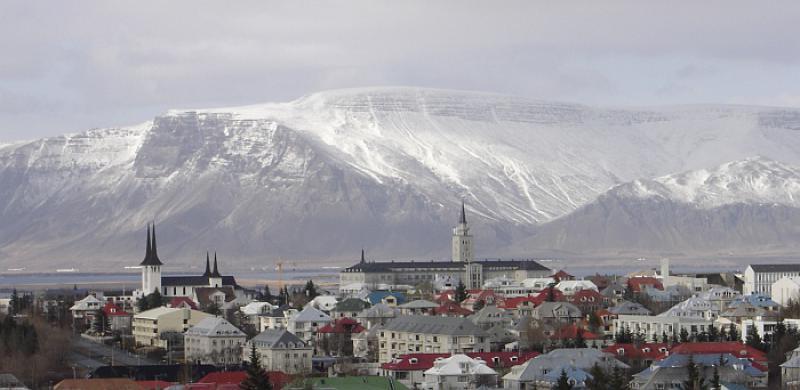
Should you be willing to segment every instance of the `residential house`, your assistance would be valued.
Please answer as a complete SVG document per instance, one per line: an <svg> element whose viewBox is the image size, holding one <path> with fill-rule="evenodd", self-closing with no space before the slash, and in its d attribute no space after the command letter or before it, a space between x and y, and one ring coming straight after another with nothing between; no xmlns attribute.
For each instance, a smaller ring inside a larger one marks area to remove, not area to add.
<svg viewBox="0 0 800 390"><path fill-rule="evenodd" d="M116 304L108 301L102 309L108 319L111 326L112 331L122 334L131 334L132 319L132 315L121 308Z"/></svg>
<svg viewBox="0 0 800 390"><path fill-rule="evenodd" d="M246 340L246 334L221 317L207 317L188 329L184 335L184 342L185 360L197 364L209 364L219 366L237 365L241 363L242 347Z"/></svg>
<svg viewBox="0 0 800 390"><path fill-rule="evenodd" d="M391 378L412 388L420 388L423 384L425 372L433 367L437 363L454 355L447 353L411 353L399 356L391 361L381 364L382 376ZM504 372L541 354L537 352L478 352L476 353L466 353L465 355L479 362L483 362L490 368L500 373Z"/></svg>
<svg viewBox="0 0 800 390"><path fill-rule="evenodd" d="M790 301L797 302L800 297L800 276L786 276L773 283L771 287L771 298L777 303L783 306L787 306Z"/></svg>
<svg viewBox="0 0 800 390"><path fill-rule="evenodd" d="M623 315L652 315L652 312L641 304L636 302L627 301L623 301L618 303L614 306L608 308L608 311L612 314L616 316Z"/></svg>
<svg viewBox="0 0 800 390"><path fill-rule="evenodd" d="M387 362L402 354L414 352L437 353L453 353L484 352L489 351L490 347L486 332L467 319L458 317L417 316L400 316L387 323L379 336L380 344L379 362Z"/></svg>
<svg viewBox="0 0 800 390"><path fill-rule="evenodd" d="M433 366L424 372L424 380L420 388L427 390L456 390L475 389L481 386L487 386L496 387L498 379L498 373L494 370L488 367L485 361L471 358L463 354L457 354L450 357L435 361Z"/></svg>
<svg viewBox="0 0 800 390"><path fill-rule="evenodd" d="M575 349L556 349L532 359L521 365L513 367L510 372L503 377L503 387L510 390L522 390L535 388L546 389L553 388L558 377L562 371L567 372L569 383L578 388L584 385L587 378L586 374L595 364L608 371L614 368L627 369L627 365L615 359L613 355L594 348L577 348Z"/></svg>
<svg viewBox="0 0 800 390"><path fill-rule="evenodd" d="M554 286L566 296L571 296L580 291L585 290L591 290L598 291L597 286L592 282L588 280L562 280Z"/></svg>
<svg viewBox="0 0 800 390"><path fill-rule="evenodd" d="M369 302L358 298L347 298L335 304L334 308L330 312L331 318L356 318L359 313L372 306Z"/></svg>
<svg viewBox="0 0 800 390"><path fill-rule="evenodd" d="M398 306L400 315L423 315L432 314L433 311L441 305L427 300L420 299L411 301L410 301Z"/></svg>
<svg viewBox="0 0 800 390"><path fill-rule="evenodd" d="M513 319L511 313L505 310L499 308L493 305L488 305L467 317L481 329L487 330L496 326L509 326Z"/></svg>
<svg viewBox="0 0 800 390"><path fill-rule="evenodd" d="M278 371L290 374L307 374L311 372L312 368L312 362L313 348L303 340L287 330L267 329L248 342L243 349L243 361L249 361L252 345L255 345L256 351L260 358L262 366L268 371Z"/></svg>
<svg viewBox="0 0 800 390"><path fill-rule="evenodd" d="M631 333L641 335L649 342L657 342L665 335L671 337L680 335L682 329L685 329L687 334L691 336L707 332L712 325L712 321L700 318L681 317L646 316L638 315L620 315L614 320L614 324L612 329L615 334L627 328Z"/></svg>
<svg viewBox="0 0 800 390"><path fill-rule="evenodd" d="M742 385L749 389L767 389L767 372L755 367L750 360L733 356L729 354L672 354L666 358L653 363L650 367L634 375L629 388L641 390L657 390L677 388L682 388L688 374L687 366L691 360L697 369L700 377L704 379L706 383L710 382L715 372L719 375L721 382Z"/></svg>
<svg viewBox="0 0 800 390"><path fill-rule="evenodd" d="M356 319L368 329L370 329L375 326L384 325L389 321L398 315L398 309L381 303L364 310L357 315Z"/></svg>
<svg viewBox="0 0 800 390"><path fill-rule="evenodd" d="M542 302L540 305L534 308L531 314L532 318L544 324L574 323L582 318L582 313L578 307L568 302Z"/></svg>
<svg viewBox="0 0 800 390"><path fill-rule="evenodd" d="M313 346L316 338L316 333L318 329L332 322L332 318L326 314L315 308L311 307L306 307L300 312L289 318L287 329L293 334L302 340L307 344Z"/></svg>

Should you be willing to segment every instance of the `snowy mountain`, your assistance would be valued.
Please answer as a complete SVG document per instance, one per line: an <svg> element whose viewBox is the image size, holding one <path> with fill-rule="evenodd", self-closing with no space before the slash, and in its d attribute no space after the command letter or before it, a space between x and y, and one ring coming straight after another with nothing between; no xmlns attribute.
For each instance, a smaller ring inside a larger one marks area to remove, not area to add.
<svg viewBox="0 0 800 390"><path fill-rule="evenodd" d="M221 257L238 266L270 263L278 259L339 260L355 259L362 245L371 257L438 258L448 256L450 230L461 198L465 198L479 256L505 254L540 226L570 214L619 183L711 167L754 155L791 164L800 164L800 110L733 106L691 106L635 109L599 108L482 93L411 88L371 88L322 92L287 103L269 103L243 107L170 111L149 122L128 128L98 130L0 147L0 260L0 267L57 268L90 264L107 270L133 264L141 257L145 223L157 219L161 250L169 267L199 263L207 248L219 250ZM699 202L721 202L741 195L714 197L712 189L690 195ZM649 191L679 192L681 178L672 186L641 185Z"/></svg>
<svg viewBox="0 0 800 390"><path fill-rule="evenodd" d="M759 157L722 164L711 170L703 169L665 176L650 180L637 180L614 187L594 201L563 217L542 226L526 246L539 249L546 248L586 253L691 254L775 254L800 249L800 168Z"/></svg>

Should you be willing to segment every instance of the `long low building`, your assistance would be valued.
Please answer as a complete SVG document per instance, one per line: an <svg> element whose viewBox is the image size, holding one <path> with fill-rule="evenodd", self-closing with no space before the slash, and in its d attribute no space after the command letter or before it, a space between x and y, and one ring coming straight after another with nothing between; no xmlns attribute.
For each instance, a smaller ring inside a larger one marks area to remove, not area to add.
<svg viewBox="0 0 800 390"><path fill-rule="evenodd" d="M627 329L634 334L641 334L645 337L647 341L658 342L664 333L670 337L681 334L681 329L685 329L689 335L694 335L707 332L712 325L712 321L701 318L689 317L659 316L631 315L620 315L614 320L612 330L615 334L621 330Z"/></svg>
<svg viewBox="0 0 800 390"><path fill-rule="evenodd" d="M510 278L519 282L531 278L542 278L552 275L552 270L533 260L474 260L472 238L467 224L465 209L463 203L457 225L453 228L452 243L452 261L411 261L367 262L362 249L360 262L340 272L340 286L358 284L373 285L417 285L421 283L432 283L436 280L442 279L461 280L469 289L482 288L486 280L502 277Z"/></svg>

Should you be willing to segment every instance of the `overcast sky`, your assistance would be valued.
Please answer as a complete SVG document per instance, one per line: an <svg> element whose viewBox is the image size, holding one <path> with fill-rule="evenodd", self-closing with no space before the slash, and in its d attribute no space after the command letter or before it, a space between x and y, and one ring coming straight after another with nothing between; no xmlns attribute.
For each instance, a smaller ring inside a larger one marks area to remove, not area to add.
<svg viewBox="0 0 800 390"><path fill-rule="evenodd" d="M37 138L91 128L131 124L147 120L169 108L212 107L290 100L323 89L380 85L403 85L491 91L538 98L602 105L643 105L718 103L800 106L800 2L644 2L589 1L585 2L355 1L308 2L304 1L205 2L201 1L54 1L4 0L0 6L0 141Z"/></svg>

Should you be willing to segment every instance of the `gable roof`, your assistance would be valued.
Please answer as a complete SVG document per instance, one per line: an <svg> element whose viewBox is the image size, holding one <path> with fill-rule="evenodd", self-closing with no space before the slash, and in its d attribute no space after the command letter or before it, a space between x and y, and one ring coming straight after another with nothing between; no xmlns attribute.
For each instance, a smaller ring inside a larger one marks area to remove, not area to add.
<svg viewBox="0 0 800 390"><path fill-rule="evenodd" d="M300 312L296 316L291 319L291 321L298 322L331 322L331 317L319 310L311 306L307 306Z"/></svg>
<svg viewBox="0 0 800 390"><path fill-rule="evenodd" d="M204 307L212 303L210 296L214 294L214 293L219 292L223 293L225 296L224 301L225 303L230 302L236 299L235 293L232 287L228 286L221 287L199 287L194 289L194 293L200 306Z"/></svg>
<svg viewBox="0 0 800 390"><path fill-rule="evenodd" d="M381 365L381 368L393 371L417 371L430 369L438 359L443 359L452 356L448 353L413 353L399 356L391 361ZM534 351L532 352L471 352L464 354L469 357L482 360L489 368L504 367L509 367L521 364L542 354Z"/></svg>
<svg viewBox="0 0 800 390"><path fill-rule="evenodd" d="M257 348L281 349L294 348L306 348L307 344L302 340L292 333L286 330L278 329L266 329L250 341L255 344ZM289 345L293 345L295 347L289 347Z"/></svg>
<svg viewBox="0 0 800 390"><path fill-rule="evenodd" d="M245 333L240 330L223 318L217 317L206 317L199 322L194 326L188 329L185 334L189 335L213 337L220 336L232 337L236 336L241 337L246 337Z"/></svg>
<svg viewBox="0 0 800 390"><path fill-rule="evenodd" d="M196 303L187 297L174 297L169 301L168 307L176 308L184 306L188 307L195 310L197 309Z"/></svg>
<svg viewBox="0 0 800 390"><path fill-rule="evenodd" d="M400 292L384 291L373 291L367 296L367 300L372 304L381 303L383 299L389 296L393 296L396 300L398 305L405 303L406 299L405 294Z"/></svg>
<svg viewBox="0 0 800 390"><path fill-rule="evenodd" d="M370 303L358 298L347 298L337 303L334 308L334 311L341 312L359 312L370 307Z"/></svg>
<svg viewBox="0 0 800 390"><path fill-rule="evenodd" d="M750 264L749 266L756 272L800 272L800 264L797 259L792 259L793 263L781 264Z"/></svg>

